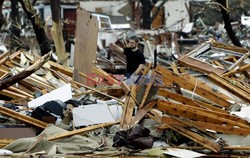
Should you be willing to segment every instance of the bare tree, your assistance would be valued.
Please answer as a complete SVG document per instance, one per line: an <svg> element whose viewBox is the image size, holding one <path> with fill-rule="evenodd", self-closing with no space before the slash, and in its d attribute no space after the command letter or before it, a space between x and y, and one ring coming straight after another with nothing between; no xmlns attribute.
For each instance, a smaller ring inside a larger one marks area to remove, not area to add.
<svg viewBox="0 0 250 158"><path fill-rule="evenodd" d="M216 2L220 4L221 13L223 17L224 22L226 31L227 31L229 37L234 45L237 46L242 47L242 46L239 40L235 35L235 33L233 29L232 28L231 21L230 23L229 9L227 4L227 0L216 0Z"/></svg>
<svg viewBox="0 0 250 158"><path fill-rule="evenodd" d="M4 18L2 13L2 9L4 0L0 0L0 29L4 23Z"/></svg>

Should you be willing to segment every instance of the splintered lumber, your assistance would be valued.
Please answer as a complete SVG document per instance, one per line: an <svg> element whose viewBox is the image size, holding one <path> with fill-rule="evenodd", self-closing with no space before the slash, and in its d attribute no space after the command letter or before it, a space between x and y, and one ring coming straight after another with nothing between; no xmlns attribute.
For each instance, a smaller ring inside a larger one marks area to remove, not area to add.
<svg viewBox="0 0 250 158"><path fill-rule="evenodd" d="M14 119L16 119L29 124L42 129L46 128L47 124L47 123L44 122L30 117L20 114L14 111L4 107L0 106L0 113L1 113L10 117Z"/></svg>
<svg viewBox="0 0 250 158"><path fill-rule="evenodd" d="M246 59L250 56L250 52L249 52L245 54L239 59L239 60L229 67L227 71L229 71L233 70L239 65Z"/></svg>
<svg viewBox="0 0 250 158"><path fill-rule="evenodd" d="M7 56L9 56L11 52L9 51L6 52L0 55L0 60Z"/></svg>
<svg viewBox="0 0 250 158"><path fill-rule="evenodd" d="M76 84L78 86L83 87L98 93L105 96L116 100L123 103L123 101L115 97L109 95L105 93L99 91L95 89L80 83L72 80L71 83Z"/></svg>
<svg viewBox="0 0 250 158"><path fill-rule="evenodd" d="M178 75L180 74L176 66L175 62L172 62L171 65L171 67L174 73Z"/></svg>
<svg viewBox="0 0 250 158"><path fill-rule="evenodd" d="M231 98L223 94L218 91L213 91L212 87L211 87L205 83L198 79L188 74L181 75L177 75L170 71L165 68L166 67L161 66L157 66L156 69L156 71L163 75L163 80L166 81L179 84L182 88L186 89L203 97L214 103L219 104L217 105L227 108L232 104L228 101L232 100Z"/></svg>
<svg viewBox="0 0 250 158"><path fill-rule="evenodd" d="M64 74L65 75L69 76L69 77L73 78L73 70L72 70L69 68L65 66L63 66L59 64L52 61L48 61L48 64L52 67L50 68L56 71L58 71ZM98 84L98 82L93 79L89 76L81 72L77 72L79 73L79 76L83 77L95 83L96 84Z"/></svg>
<svg viewBox="0 0 250 158"><path fill-rule="evenodd" d="M112 85L119 83L118 82L118 81L106 72L101 69L97 67L93 67L93 72L97 74L98 76L97 77L105 80L108 81L109 84Z"/></svg>
<svg viewBox="0 0 250 158"><path fill-rule="evenodd" d="M149 111L157 104L157 101L153 101L149 103L141 109L139 111L135 116L135 117L132 118L132 123L131 121L130 127L132 127L136 124L139 123L139 122L148 112Z"/></svg>
<svg viewBox="0 0 250 158"><path fill-rule="evenodd" d="M230 77L236 74L237 73L245 71L249 69L250 69L250 64L245 64L247 65L244 65L236 69L230 71L224 74L223 75L223 76L227 76Z"/></svg>
<svg viewBox="0 0 250 158"><path fill-rule="evenodd" d="M213 66L196 59L190 57L186 55L186 56L181 57L178 61L180 64L191 68L200 72L207 73L209 73L214 72L218 74L221 74L225 71L222 69L213 67Z"/></svg>
<svg viewBox="0 0 250 158"><path fill-rule="evenodd" d="M51 56L51 52L45 55L40 59L38 60L32 65L25 70L20 73L9 78L5 79L1 82L0 83L0 90L2 90L9 87L10 86L25 78L29 76L33 73L35 72L42 67L43 64L47 62L50 58Z"/></svg>
<svg viewBox="0 0 250 158"><path fill-rule="evenodd" d="M221 146L220 146L217 144L213 142L207 138L200 135L196 133L190 131L182 127L173 125L171 125L173 126L167 125L168 127L182 135L202 145L208 149L209 149L217 153L218 152L221 150Z"/></svg>
<svg viewBox="0 0 250 158"><path fill-rule="evenodd" d="M228 45L216 42L211 42L211 46L213 47L225 49L232 51L237 52L244 54L248 52L248 50L244 48L231 45Z"/></svg>
<svg viewBox="0 0 250 158"><path fill-rule="evenodd" d="M247 92L235 86L231 83L226 80L222 77L214 73L211 73L209 76L209 78L219 86L225 89L230 92L234 95L238 97L247 102L250 102L250 91Z"/></svg>
<svg viewBox="0 0 250 158"><path fill-rule="evenodd" d="M143 107L145 103L147 98L148 98L148 95L152 86L155 81L156 74L154 71L149 79L149 83L147 83L145 93L144 91L144 95L140 105L140 109L141 108Z"/></svg>
<svg viewBox="0 0 250 158"><path fill-rule="evenodd" d="M163 112L178 116L181 116L195 121L199 121L217 124L225 124L229 126L237 126L245 128L249 128L249 124L245 124L238 121L230 120L230 119L219 116L216 115L216 113L212 114L211 112L204 111L204 109L191 106L187 105L174 103L167 101L159 100L157 105L159 110L163 111Z"/></svg>
<svg viewBox="0 0 250 158"><path fill-rule="evenodd" d="M74 59L74 80L75 80L81 83L86 83L86 80L82 79L76 80L79 75L77 72L82 72L87 75L92 72L93 61L97 60L96 59L97 44L98 28L98 22L96 17L95 16L91 16L91 14L84 9L82 8L77 8L76 32L75 34L76 36Z"/></svg>
<svg viewBox="0 0 250 158"><path fill-rule="evenodd" d="M1 94L9 97L15 99L20 99L21 98L25 99L28 97L26 96L15 92L9 91L11 90L3 89L5 90L1 90L0 93Z"/></svg>
<svg viewBox="0 0 250 158"><path fill-rule="evenodd" d="M162 123L162 112L156 109L152 109L148 112L147 116L153 120L159 123Z"/></svg>
<svg viewBox="0 0 250 158"><path fill-rule="evenodd" d="M137 90L136 91L138 92L142 85L142 83L144 83L146 79L147 78L145 78L152 66L152 62L149 62L146 68L145 67L142 73L142 77L139 82L141 83L137 86Z"/></svg>
<svg viewBox="0 0 250 158"><path fill-rule="evenodd" d="M219 125L220 124L208 123L199 121L195 121L189 120L192 125L194 125L199 128L205 130L207 129L215 131L221 133L229 134L240 135L246 136L250 134L250 128L241 128L233 126ZM168 116L162 116L162 120L161 121L163 124L174 125L178 126L187 127L187 126L175 120ZM167 126L163 126L159 128L162 129L170 128Z"/></svg>
<svg viewBox="0 0 250 158"><path fill-rule="evenodd" d="M24 91L12 86L11 86L7 89L14 92L16 92L25 96L29 98L34 98L34 96Z"/></svg>
<svg viewBox="0 0 250 158"><path fill-rule="evenodd" d="M87 127L72 131L68 131L60 134L53 135L47 138L48 141L51 141L63 138L72 136L78 134L80 134L91 131L101 128L108 127L119 123L121 121L115 121L117 122L105 123L100 124Z"/></svg>
<svg viewBox="0 0 250 158"><path fill-rule="evenodd" d="M158 91L158 95L163 96L167 98L175 100L181 103L191 105L189 106L200 107L206 109L208 109L224 113L228 113L228 112L212 105L198 100L193 100L184 96L183 96L179 94L174 93L168 90L160 89Z"/></svg>
<svg viewBox="0 0 250 158"><path fill-rule="evenodd" d="M121 129L126 130L131 127L128 126L131 124L132 120L133 111L135 106L135 99L134 101L133 96L135 98L137 94L136 91L136 85L132 85L131 90L131 91L130 95L127 95L126 98L123 111L122 117L120 125ZM132 95L133 97L131 97Z"/></svg>

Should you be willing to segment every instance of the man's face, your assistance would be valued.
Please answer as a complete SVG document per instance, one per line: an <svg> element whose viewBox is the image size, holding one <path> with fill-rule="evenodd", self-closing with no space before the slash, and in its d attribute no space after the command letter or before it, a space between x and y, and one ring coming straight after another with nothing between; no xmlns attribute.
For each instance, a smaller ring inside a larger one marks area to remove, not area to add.
<svg viewBox="0 0 250 158"><path fill-rule="evenodd" d="M133 49L134 48L138 45L137 44L135 40L131 40L131 38L128 42L128 47Z"/></svg>

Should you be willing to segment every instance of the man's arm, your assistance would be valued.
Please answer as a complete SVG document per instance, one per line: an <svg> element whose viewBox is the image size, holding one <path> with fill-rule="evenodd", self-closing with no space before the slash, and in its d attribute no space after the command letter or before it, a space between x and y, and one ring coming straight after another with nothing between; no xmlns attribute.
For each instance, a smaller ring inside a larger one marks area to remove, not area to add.
<svg viewBox="0 0 250 158"><path fill-rule="evenodd" d="M142 70L144 66L144 64L140 64L139 66L133 74L138 75Z"/></svg>
<svg viewBox="0 0 250 158"><path fill-rule="evenodd" d="M109 47L113 50L120 53L124 53L124 49L113 43L111 43Z"/></svg>

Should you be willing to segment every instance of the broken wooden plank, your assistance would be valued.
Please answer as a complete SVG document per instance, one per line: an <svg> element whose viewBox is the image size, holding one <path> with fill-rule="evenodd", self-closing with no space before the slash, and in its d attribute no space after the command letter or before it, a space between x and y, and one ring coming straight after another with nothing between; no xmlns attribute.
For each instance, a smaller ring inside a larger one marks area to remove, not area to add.
<svg viewBox="0 0 250 158"><path fill-rule="evenodd" d="M0 106L0 113L1 113L10 117L14 119L16 119L29 124L39 128L43 128L42 129L46 128L47 124L47 123L41 121L30 117L26 116L22 114L20 114L14 111L4 107Z"/></svg>
<svg viewBox="0 0 250 158"><path fill-rule="evenodd" d="M171 65L171 67L174 73L178 75L180 74L176 66L175 62L172 62Z"/></svg>
<svg viewBox="0 0 250 158"><path fill-rule="evenodd" d="M223 76L227 76L230 77L236 74L237 73L245 71L250 69L250 64L245 64L247 65L244 65L236 69L235 69L223 74Z"/></svg>
<svg viewBox="0 0 250 158"><path fill-rule="evenodd" d="M217 91L214 91L210 86L198 79L188 74L178 75L177 75L170 71L165 68L166 67L161 66L157 66L155 70L161 74L163 75L164 82L165 81L167 81L172 83L174 82L178 84L183 88L193 92L205 98L214 103L218 104L220 106L228 108L231 104L229 101L230 101L233 99Z"/></svg>
<svg viewBox="0 0 250 158"><path fill-rule="evenodd" d="M51 52L45 55L40 59L38 60L32 65L25 70L18 74L13 76L14 77L12 77L5 79L1 82L0 83L0 90L2 90L9 87L10 86L25 78L29 76L40 68L45 63L49 60L51 56Z"/></svg>
<svg viewBox="0 0 250 158"><path fill-rule="evenodd" d="M146 87L144 94L144 95L141 102L140 107L141 109L143 107L145 103L147 98L148 98L148 95L152 86L155 81L156 74L157 73L153 72L149 79L149 83L145 83L147 84Z"/></svg>
<svg viewBox="0 0 250 158"><path fill-rule="evenodd" d="M244 48L231 45L224 44L216 42L210 42L212 47L214 47L228 50L236 52L243 53L244 54L248 52L248 50Z"/></svg>
<svg viewBox="0 0 250 158"><path fill-rule="evenodd" d="M247 102L250 102L250 90L249 93L246 92L235 86L231 83L226 80L222 77L214 73L210 73L212 74L209 74L209 78L219 86L225 89L230 92L234 95L238 97Z"/></svg>
<svg viewBox="0 0 250 158"><path fill-rule="evenodd" d="M139 110L139 112L134 116L136 117L133 117L131 122L130 127L132 127L136 124L139 123L139 122L148 112L149 111L157 104L157 101L153 101L149 103L145 106Z"/></svg>
<svg viewBox="0 0 250 158"><path fill-rule="evenodd" d="M142 78L141 78L139 83L137 87L137 91L136 89L137 93L145 81L146 80L146 76L150 70L152 66L152 62L149 62L147 66L148 67L145 67L142 73Z"/></svg>
<svg viewBox="0 0 250 158"><path fill-rule="evenodd" d="M233 70L239 65L246 59L250 56L250 52L249 52L245 54L238 60L236 61L238 62L236 62L227 69L227 71L229 71Z"/></svg>
<svg viewBox="0 0 250 158"><path fill-rule="evenodd" d="M158 91L158 95L160 95L174 100L184 104L187 105L195 107L204 108L199 110L218 116L235 121L237 121L247 125L248 124L247 121L233 115L231 115L225 110L223 110L214 106L200 101L194 100L191 99L183 96L166 90L161 89Z"/></svg>
<svg viewBox="0 0 250 158"><path fill-rule="evenodd" d="M91 131L101 128L108 127L119 123L121 121L115 121L117 122L108 123L104 123L100 124L87 127L71 131L69 131L59 134L53 135L47 138L48 141L51 141L59 139L68 137L78 134L80 134Z"/></svg>
<svg viewBox="0 0 250 158"><path fill-rule="evenodd" d="M124 102L122 100L112 96L106 94L95 89L80 83L72 80L71 83L73 83L77 85L78 86L83 87L96 92L107 97L114 99L122 103Z"/></svg>
<svg viewBox="0 0 250 158"><path fill-rule="evenodd" d="M93 72L97 74L98 76L97 77L105 80L108 81L109 84L112 85L116 84L119 82L109 74L101 69L96 67L93 67Z"/></svg>
<svg viewBox="0 0 250 158"><path fill-rule="evenodd" d="M202 145L208 149L209 149L217 153L218 152L221 150L221 146L220 146L214 142L213 142L207 138L205 137L203 137L196 133L190 131L182 127L173 125L172 126L168 125L166 125L170 128L178 133L179 133L184 136Z"/></svg>
<svg viewBox="0 0 250 158"><path fill-rule="evenodd" d="M130 128L129 125L130 125L132 121L132 117L135 105L135 101L134 100L131 96L133 96L135 98L137 93L136 92L136 85L132 85L131 90L131 94L126 96L126 100L124 106L122 117L120 125L121 129L125 130Z"/></svg>
<svg viewBox="0 0 250 158"><path fill-rule="evenodd" d="M199 121L194 121L190 120L192 124L198 127L203 129L204 130L208 129L211 130L221 133L229 134L240 135L246 136L250 134L250 129L248 128L241 128L233 126L220 125L212 123L208 123ZM173 125L185 127L187 126L175 120L168 116L162 116L162 123L170 125ZM168 126L166 127L163 126L158 129L164 129L169 128Z"/></svg>
<svg viewBox="0 0 250 158"><path fill-rule="evenodd" d="M5 90L1 90L0 93L1 94L9 97L15 99L20 99L21 98L25 99L28 97L26 96L15 92L9 91L11 90L3 89Z"/></svg>
<svg viewBox="0 0 250 158"><path fill-rule="evenodd" d="M237 126L245 128L249 128L250 127L249 124L245 124L237 121L227 119L217 115L209 113L200 108L195 107L187 105L174 103L167 101L159 100L157 105L159 110L174 115L185 117L192 120L205 122L219 124L226 124L229 126Z"/></svg>
<svg viewBox="0 0 250 158"><path fill-rule="evenodd" d="M158 91L158 95L160 95L177 101L181 103L190 105L196 107L200 107L205 109L209 109L215 111L221 112L223 113L227 113L227 111L223 110L222 109L207 103L201 101L188 98L179 94L174 93L168 90L160 89Z"/></svg>

